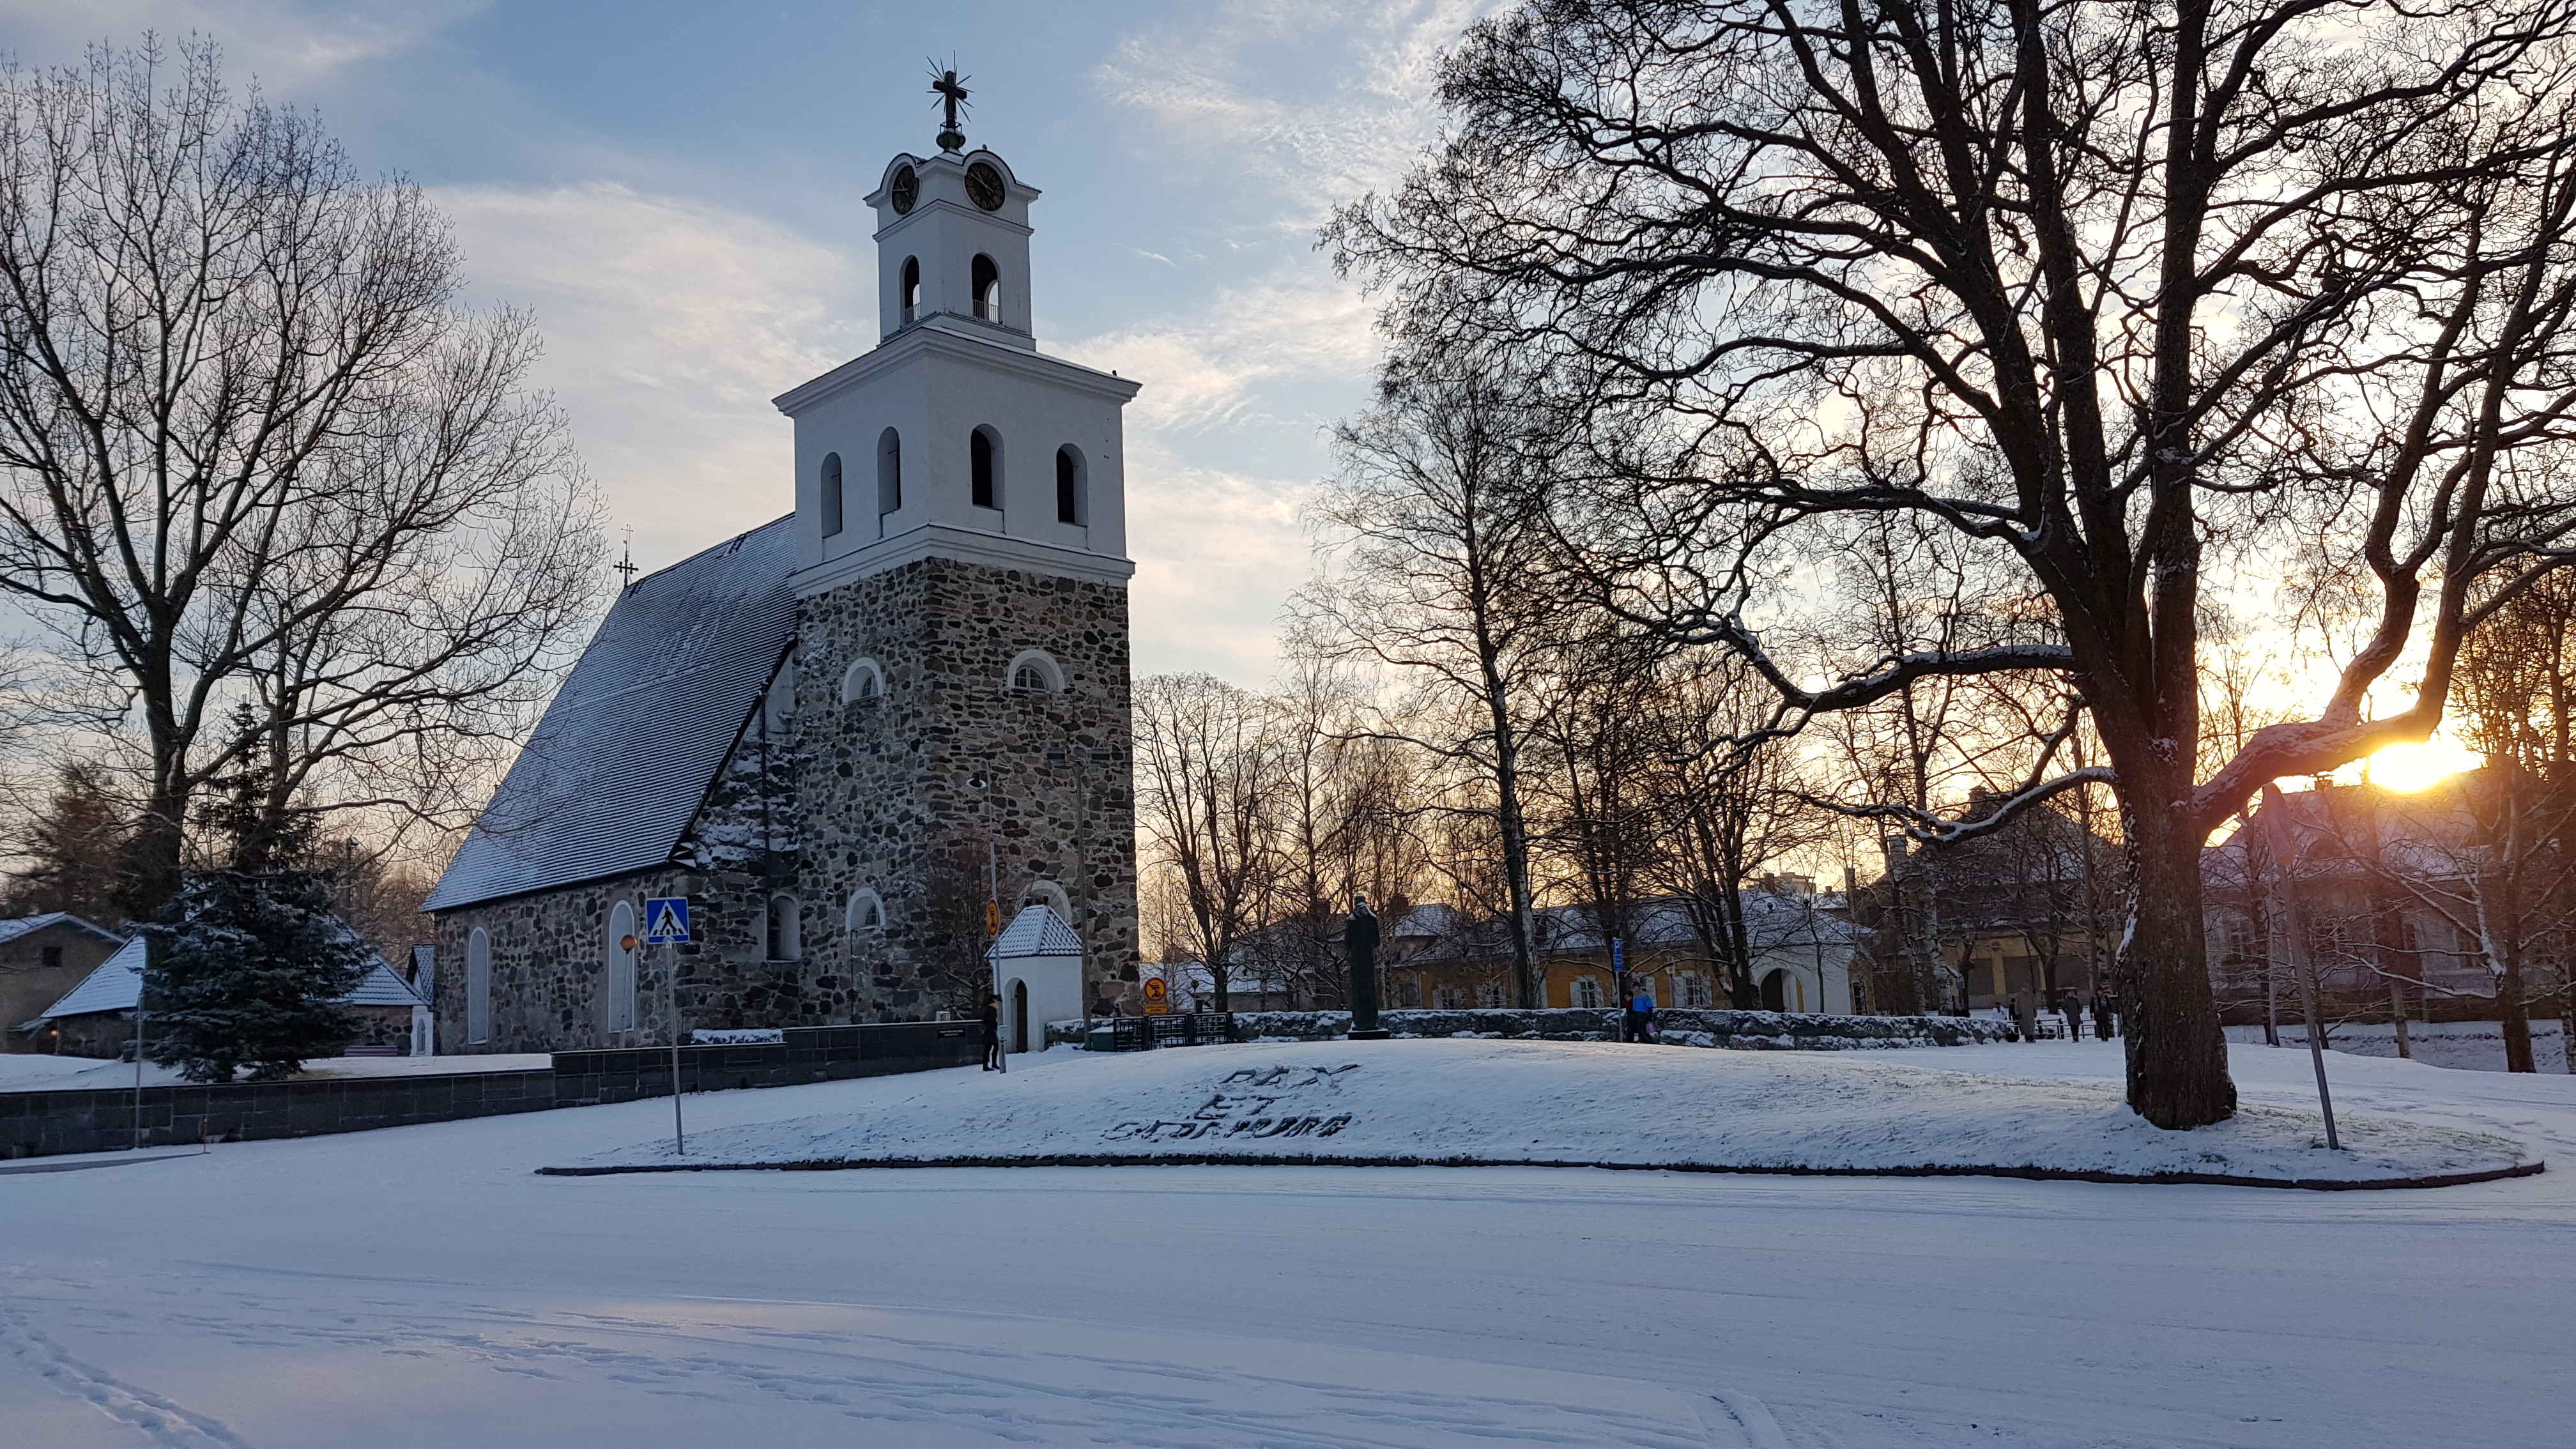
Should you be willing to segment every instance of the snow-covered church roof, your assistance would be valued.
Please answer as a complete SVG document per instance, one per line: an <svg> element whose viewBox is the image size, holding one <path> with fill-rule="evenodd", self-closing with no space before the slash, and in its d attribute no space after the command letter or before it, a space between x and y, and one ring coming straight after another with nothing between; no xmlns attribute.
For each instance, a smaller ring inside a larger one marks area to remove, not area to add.
<svg viewBox="0 0 2576 1449"><path fill-rule="evenodd" d="M622 593L423 908L435 911L654 868L668 862L795 634L792 514L635 582Z"/></svg>

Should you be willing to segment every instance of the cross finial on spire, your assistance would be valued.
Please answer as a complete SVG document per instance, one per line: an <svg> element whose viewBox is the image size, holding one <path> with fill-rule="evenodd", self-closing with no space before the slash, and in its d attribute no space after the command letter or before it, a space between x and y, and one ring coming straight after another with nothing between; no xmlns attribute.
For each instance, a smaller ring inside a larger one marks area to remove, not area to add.
<svg viewBox="0 0 2576 1449"><path fill-rule="evenodd" d="M631 559L631 541L633 529L629 525L625 530L625 552L620 562L612 567L622 576L621 591L632 587L638 567Z"/></svg>
<svg viewBox="0 0 2576 1449"><path fill-rule="evenodd" d="M952 62L948 68L935 73L931 91L942 98L944 105L944 126L935 141L944 151L954 152L961 149L965 139L959 126L961 107L965 107L969 93Z"/></svg>

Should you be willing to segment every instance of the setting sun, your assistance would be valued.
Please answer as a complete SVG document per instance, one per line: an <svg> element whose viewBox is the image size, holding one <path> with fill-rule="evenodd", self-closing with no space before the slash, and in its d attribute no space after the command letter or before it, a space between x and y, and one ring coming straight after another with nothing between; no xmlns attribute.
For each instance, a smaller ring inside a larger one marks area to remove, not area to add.
<svg viewBox="0 0 2576 1449"><path fill-rule="evenodd" d="M2424 743L2392 746L2373 755L2367 763L2367 778L2385 788L2397 792L2420 791L2458 772L2475 769L2483 762L2481 756L2439 733Z"/></svg>

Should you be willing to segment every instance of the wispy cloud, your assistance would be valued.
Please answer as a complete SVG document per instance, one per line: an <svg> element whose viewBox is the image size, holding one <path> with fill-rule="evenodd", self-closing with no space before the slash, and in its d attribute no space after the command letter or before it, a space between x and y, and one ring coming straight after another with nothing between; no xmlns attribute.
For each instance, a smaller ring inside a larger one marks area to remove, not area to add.
<svg viewBox="0 0 2576 1449"><path fill-rule="evenodd" d="M489 8L491 0L80 0L0 0L0 28L23 60L40 63L74 59L83 44L105 40L131 45L149 30L170 41L195 32L221 41L235 76L255 76L268 85L300 86L352 64L404 51L454 23Z"/></svg>
<svg viewBox="0 0 2576 1449"><path fill-rule="evenodd" d="M568 408L583 456L620 520L636 527L639 561L656 567L787 511L792 505L792 433L769 399L875 343L872 274L847 255L770 222L688 201L595 184L557 189L445 188L434 195L455 222L478 300L532 310L548 346L538 377Z"/></svg>
<svg viewBox="0 0 2576 1449"><path fill-rule="evenodd" d="M1068 354L1146 381L1129 419L1139 668L1202 667L1253 684L1275 671L1275 622L1288 592L1308 573L1309 551L1297 510L1328 463L1321 437L1331 416L1362 403L1376 352L1371 306L1305 242L1333 205L1390 185L1438 130L1430 92L1438 53L1495 0L1227 0L1173 25L1127 35L1097 77L1106 95L1148 117L1171 151L1261 181L1267 205L1257 226L1290 241L1268 268L1216 294L1210 303L1067 344Z"/></svg>

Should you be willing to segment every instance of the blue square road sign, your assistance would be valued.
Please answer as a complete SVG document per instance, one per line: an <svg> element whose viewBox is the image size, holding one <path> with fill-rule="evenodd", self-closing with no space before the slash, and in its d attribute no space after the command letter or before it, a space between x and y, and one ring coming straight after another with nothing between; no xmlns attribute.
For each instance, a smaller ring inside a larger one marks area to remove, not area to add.
<svg viewBox="0 0 2576 1449"><path fill-rule="evenodd" d="M689 943L690 939L688 899L684 897L647 898L645 905L646 928L642 938L648 944L666 944Z"/></svg>

